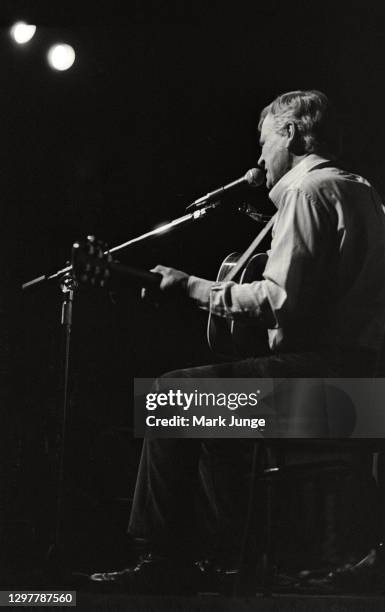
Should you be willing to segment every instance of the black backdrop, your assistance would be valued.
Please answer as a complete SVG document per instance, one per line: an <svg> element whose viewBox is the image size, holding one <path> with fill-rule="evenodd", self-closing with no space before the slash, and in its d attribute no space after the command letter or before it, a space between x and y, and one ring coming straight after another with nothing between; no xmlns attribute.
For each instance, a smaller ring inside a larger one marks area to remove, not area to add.
<svg viewBox="0 0 385 612"><path fill-rule="evenodd" d="M23 48L11 43L6 25L16 17L28 18L30 7L9 12L0 33L1 176L2 258L2 341L6 372L13 391L3 403L4 432L4 514L7 524L16 518L43 527L53 508L55 431L60 405L60 293L55 285L26 294L19 289L22 282L66 263L73 241L91 232L114 245L182 214L186 204L209 190L240 176L258 160L257 123L259 110L280 92L297 88L315 88L325 91L339 107L345 139L343 164L369 178L384 195L385 160L383 107L385 101L383 11L380 5L358 11L351 7L339 16L325 4L300 3L284 9L277 3L225 9L222 5L182 10L183 3L168 11L152 3L131 3L131 17L124 19L112 7L87 19L73 8L36 20L40 25L33 40ZM204 341L205 316L181 304L162 305L158 310L140 303L137 292L127 290L113 296L82 290L75 302L72 353L72 393L69 448L69 486L88 520L102 498L130 497L130 475L135 472L136 454L126 467L128 448L121 428L130 426L132 377L152 376L170 369L212 360ZM121 255L121 261L148 267L160 262L211 278L226 252L239 249L253 237L258 226L232 209L220 211L206 221ZM44 60L47 47L58 39L73 45L78 56L69 72L54 73ZM266 190L262 188L239 196L269 212ZM122 469L122 476L112 492L116 469ZM221 25L225 13L234 19L232 25Z"/></svg>

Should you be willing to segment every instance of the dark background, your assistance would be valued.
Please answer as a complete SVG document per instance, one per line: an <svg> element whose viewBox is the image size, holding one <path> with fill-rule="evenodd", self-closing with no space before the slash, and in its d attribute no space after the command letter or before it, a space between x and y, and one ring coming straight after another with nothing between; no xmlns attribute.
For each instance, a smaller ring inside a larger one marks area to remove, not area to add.
<svg viewBox="0 0 385 612"><path fill-rule="evenodd" d="M340 16L326 4L302 3L282 8L279 3L224 8L223 4L162 6L138 2L130 4L127 18L112 4L86 17L70 5L39 17L27 3L4 11L0 33L0 125L2 264L2 355L5 390L12 390L3 399L3 544L14 549L16 562L20 564L17 542L31 540L31 549L45 550L54 521L61 380L62 336L60 325L60 292L56 284L23 294L20 283L65 264L74 241L92 232L113 246L183 214L185 206L200 195L241 175L259 159L257 126L259 111L279 93L296 88L317 88L328 94L340 111L345 144L342 164L370 179L383 196L385 191L384 62L384 11L380 4L358 10L351 6ZM158 309L140 302L137 290L127 288L112 295L84 289L76 296L72 345L71 407L68 421L67 460L68 531L101 541L117 541L125 523L137 461L138 442L131 439L131 389L133 376L153 376L174 368L212 361L205 343L205 316L180 303L162 304ZM249 243L259 228L254 222L227 206L203 222L121 254L120 261L149 268L159 262L212 278L225 254ZM77 53L74 66L63 74L49 69L45 57L48 47L59 40L71 44ZM41 25L31 42L22 47L12 43L7 27L20 17ZM267 213L270 209L264 187L232 198L234 203L248 200ZM224 17L231 17L232 23L224 26Z"/></svg>

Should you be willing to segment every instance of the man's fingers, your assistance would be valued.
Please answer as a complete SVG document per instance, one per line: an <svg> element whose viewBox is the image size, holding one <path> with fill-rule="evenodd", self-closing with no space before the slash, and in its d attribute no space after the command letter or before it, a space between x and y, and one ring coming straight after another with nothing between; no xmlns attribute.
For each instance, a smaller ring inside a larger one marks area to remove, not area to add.
<svg viewBox="0 0 385 612"><path fill-rule="evenodd" d="M162 265L158 265L151 269L151 272L163 274L164 275L169 269Z"/></svg>
<svg viewBox="0 0 385 612"><path fill-rule="evenodd" d="M159 288L163 290L169 286L170 282L170 268L160 265L158 265L151 269L151 272L157 273L162 275L160 276L162 276Z"/></svg>
<svg viewBox="0 0 385 612"><path fill-rule="evenodd" d="M161 291L168 290L179 290L184 289L188 278L187 274L181 271L168 267L161 265L157 265L150 271L160 274L162 277L160 287Z"/></svg>

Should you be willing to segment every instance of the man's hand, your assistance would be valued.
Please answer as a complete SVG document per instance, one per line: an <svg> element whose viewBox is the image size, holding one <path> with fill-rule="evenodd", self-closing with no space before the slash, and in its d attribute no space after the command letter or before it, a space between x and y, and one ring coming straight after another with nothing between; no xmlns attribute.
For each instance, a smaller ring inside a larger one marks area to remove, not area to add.
<svg viewBox="0 0 385 612"><path fill-rule="evenodd" d="M158 265L150 271L157 273L162 275L162 280L160 286L161 291L179 290L186 291L189 275L181 271L161 265Z"/></svg>
<svg viewBox="0 0 385 612"><path fill-rule="evenodd" d="M162 275L162 279L159 288L160 291L185 293L186 291L189 275L181 271L161 265L158 265L150 271ZM157 294L159 296L158 290L154 291L154 289L150 290L142 287L141 294L142 299L155 299Z"/></svg>

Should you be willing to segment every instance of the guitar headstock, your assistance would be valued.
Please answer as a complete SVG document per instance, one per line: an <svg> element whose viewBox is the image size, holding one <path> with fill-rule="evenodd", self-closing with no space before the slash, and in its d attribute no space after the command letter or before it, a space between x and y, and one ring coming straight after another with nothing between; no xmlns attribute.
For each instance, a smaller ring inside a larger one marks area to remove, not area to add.
<svg viewBox="0 0 385 612"><path fill-rule="evenodd" d="M113 261L112 255L108 251L106 244L98 240L93 236L87 236L86 240L74 243L72 249L72 265L75 278L79 285L90 285L98 288L106 286L111 276L111 272L110 265Z"/></svg>

